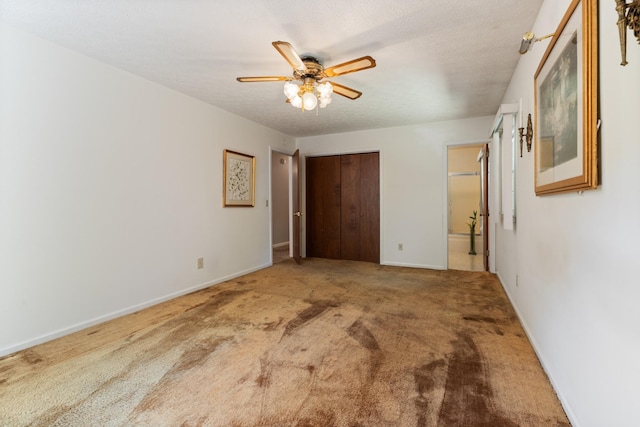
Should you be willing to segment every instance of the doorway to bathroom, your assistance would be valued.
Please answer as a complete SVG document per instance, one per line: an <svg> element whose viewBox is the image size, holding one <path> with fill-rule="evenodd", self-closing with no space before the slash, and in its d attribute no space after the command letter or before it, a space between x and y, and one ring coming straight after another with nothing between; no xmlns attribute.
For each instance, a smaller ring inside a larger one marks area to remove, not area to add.
<svg viewBox="0 0 640 427"><path fill-rule="evenodd" d="M447 184L448 216L447 220L448 228L448 268L453 269L471 271L486 271L486 228L485 219L487 194L486 159L486 144L474 144L448 147L448 180Z"/></svg>

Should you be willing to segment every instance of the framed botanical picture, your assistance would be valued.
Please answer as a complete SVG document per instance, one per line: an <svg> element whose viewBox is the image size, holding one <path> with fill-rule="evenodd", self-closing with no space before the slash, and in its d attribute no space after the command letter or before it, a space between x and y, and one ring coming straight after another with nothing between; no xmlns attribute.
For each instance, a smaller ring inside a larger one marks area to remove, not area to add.
<svg viewBox="0 0 640 427"><path fill-rule="evenodd" d="M597 0L573 0L567 12L556 30L535 74L535 195L541 195L597 188L598 180L597 160L598 62Z"/></svg>
<svg viewBox="0 0 640 427"><path fill-rule="evenodd" d="M223 205L226 207L253 207L255 200L255 157L237 152L224 149L224 174Z"/></svg>

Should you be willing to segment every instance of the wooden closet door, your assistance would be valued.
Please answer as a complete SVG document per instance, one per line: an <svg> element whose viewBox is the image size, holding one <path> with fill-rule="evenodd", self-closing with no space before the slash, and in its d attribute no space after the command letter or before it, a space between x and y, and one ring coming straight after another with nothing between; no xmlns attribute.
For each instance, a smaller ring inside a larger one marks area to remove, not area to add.
<svg viewBox="0 0 640 427"><path fill-rule="evenodd" d="M379 252L380 242L379 231L380 227L379 178L379 153L367 153L363 154L343 155L341 163L341 186L342 190L341 203L341 259L375 262L379 263Z"/></svg>
<svg viewBox="0 0 640 427"><path fill-rule="evenodd" d="M378 263L380 262L380 209L379 184L380 180L379 176L379 153L368 153L360 155L360 183L359 187L360 199L360 260Z"/></svg>
<svg viewBox="0 0 640 427"><path fill-rule="evenodd" d="M359 193L360 187L360 160L359 155L341 155L341 258L347 260L360 260L361 245L360 238L360 197Z"/></svg>
<svg viewBox="0 0 640 427"><path fill-rule="evenodd" d="M310 157L306 159L306 228L307 256L336 259L340 259L340 243L341 239L340 232L340 156L328 156L326 157Z"/></svg>

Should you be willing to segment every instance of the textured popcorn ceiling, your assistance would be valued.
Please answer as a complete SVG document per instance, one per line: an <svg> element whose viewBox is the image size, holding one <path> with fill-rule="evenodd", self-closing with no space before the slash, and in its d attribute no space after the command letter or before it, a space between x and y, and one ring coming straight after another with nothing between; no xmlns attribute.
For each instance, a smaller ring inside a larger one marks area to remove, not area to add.
<svg viewBox="0 0 640 427"><path fill-rule="evenodd" d="M308 136L495 114L519 57L518 50L523 33L530 30L543 0L348 0L302 1L268 0L0 0L0 20L49 40L292 136ZM283 83L237 83L236 76L291 75L292 69L270 44L277 40L289 41L300 55L311 54L329 66L365 55L372 55L378 63L376 68L335 78L335 82L363 91L363 96L355 102L334 94L334 102L323 110L302 112L284 103Z"/></svg>

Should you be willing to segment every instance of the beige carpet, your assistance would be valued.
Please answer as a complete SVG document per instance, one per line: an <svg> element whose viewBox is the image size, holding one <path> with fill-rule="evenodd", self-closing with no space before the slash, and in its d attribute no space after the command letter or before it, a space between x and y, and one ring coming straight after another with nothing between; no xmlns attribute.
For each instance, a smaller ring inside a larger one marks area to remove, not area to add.
<svg viewBox="0 0 640 427"><path fill-rule="evenodd" d="M0 425L7 426L371 426L565 426L569 423L521 328L495 276L485 273L408 269L364 263L310 259L297 267L290 258L272 267L15 354L0 360Z"/></svg>

